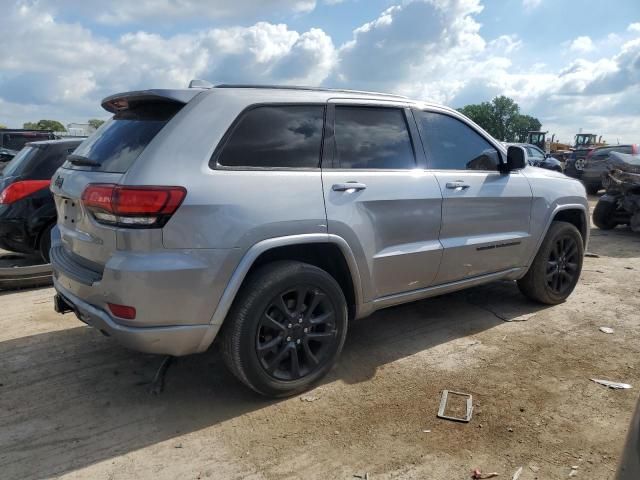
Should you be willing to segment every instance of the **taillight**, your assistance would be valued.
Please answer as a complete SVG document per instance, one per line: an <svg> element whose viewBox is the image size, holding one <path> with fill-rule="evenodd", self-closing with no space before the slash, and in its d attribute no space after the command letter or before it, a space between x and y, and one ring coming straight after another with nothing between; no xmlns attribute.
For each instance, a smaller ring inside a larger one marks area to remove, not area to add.
<svg viewBox="0 0 640 480"><path fill-rule="evenodd" d="M0 194L0 204L10 204L22 199L35 192L47 188L50 184L50 180L27 180L25 181L18 181L7 186Z"/></svg>
<svg viewBox="0 0 640 480"><path fill-rule="evenodd" d="M134 307L123 305L108 303L109 309L114 316L125 319L132 320L136 318L136 310Z"/></svg>
<svg viewBox="0 0 640 480"><path fill-rule="evenodd" d="M140 228L159 228L164 226L183 201L187 192L185 188L173 186L123 186L112 184L89 184L85 189L82 195L82 202L85 207L99 223L107 224L121 227Z"/></svg>

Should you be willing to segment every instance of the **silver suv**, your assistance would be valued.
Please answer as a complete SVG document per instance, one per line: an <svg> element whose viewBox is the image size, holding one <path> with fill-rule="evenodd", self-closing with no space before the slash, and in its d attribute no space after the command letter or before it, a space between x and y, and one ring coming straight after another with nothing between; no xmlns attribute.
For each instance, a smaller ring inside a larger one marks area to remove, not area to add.
<svg viewBox="0 0 640 480"><path fill-rule="evenodd" d="M106 98L101 105L115 116L81 144L54 176L52 187L58 211L58 224L51 235L56 311L74 311L78 318L132 349L179 356L206 351L216 338L229 367L242 382L263 395L283 396L302 391L327 373L342 350L348 323L380 309L501 279L515 280L526 297L552 305L566 300L578 281L589 230L585 189L579 182L552 171L526 166L521 147L505 147L455 110L391 95L353 91L259 86L221 86L210 88L126 92Z"/></svg>

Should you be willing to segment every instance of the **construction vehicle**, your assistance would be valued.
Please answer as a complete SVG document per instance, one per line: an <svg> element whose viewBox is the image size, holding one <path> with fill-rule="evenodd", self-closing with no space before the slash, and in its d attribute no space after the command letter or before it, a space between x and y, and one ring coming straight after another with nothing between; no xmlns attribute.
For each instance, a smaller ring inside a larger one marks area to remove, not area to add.
<svg viewBox="0 0 640 480"><path fill-rule="evenodd" d="M571 145L565 144L555 141L555 134L553 134L550 141L546 140L547 131L529 131L527 135L527 143L529 143L537 146L553 157L564 162L572 152Z"/></svg>

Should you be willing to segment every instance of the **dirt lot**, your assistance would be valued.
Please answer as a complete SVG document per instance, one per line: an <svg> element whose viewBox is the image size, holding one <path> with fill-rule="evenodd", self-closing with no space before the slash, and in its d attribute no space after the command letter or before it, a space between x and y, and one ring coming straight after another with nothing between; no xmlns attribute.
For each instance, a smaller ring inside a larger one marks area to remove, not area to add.
<svg viewBox="0 0 640 480"><path fill-rule="evenodd" d="M306 395L282 401L268 401L247 391L226 372L216 351L181 359L168 370L165 392L156 397L147 392L160 358L127 351L70 316L53 313L51 288L0 294L0 478L129 479L263 478L350 479L368 472L370 478L465 479L475 467L509 479L519 466L524 467L520 480L568 478L573 465L578 467L575 478L602 479L613 478L640 385L640 236L624 229L603 233L594 228L589 250L601 258L586 258L582 279L574 295L563 305L547 308L525 301L512 283L499 283L383 311L366 320L353 323L340 364L323 384ZM466 391L474 395L475 415L468 425L436 419L441 389ZM589 381L590 376L632 383L634 389L613 391ZM597 327L605 325L614 328L612 336L600 332Z"/></svg>

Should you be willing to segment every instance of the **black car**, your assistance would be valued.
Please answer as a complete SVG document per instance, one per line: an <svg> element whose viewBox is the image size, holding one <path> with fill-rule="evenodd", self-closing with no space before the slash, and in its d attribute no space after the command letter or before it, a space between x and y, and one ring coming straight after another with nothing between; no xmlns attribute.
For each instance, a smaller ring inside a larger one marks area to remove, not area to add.
<svg viewBox="0 0 640 480"><path fill-rule="evenodd" d="M536 145L523 143L510 143L506 145L512 145L519 146L525 149L527 156L527 160L530 165L551 170L557 171L562 173L563 171L562 163L558 160L545 152Z"/></svg>
<svg viewBox="0 0 640 480"><path fill-rule="evenodd" d="M603 176L607 171L607 163L612 152L628 154L636 154L640 153L640 146L637 144L628 144L626 145L619 145L594 148L587 156L583 165L581 179L589 194L595 194L604 187L603 182Z"/></svg>
<svg viewBox="0 0 640 480"><path fill-rule="evenodd" d="M0 129L0 172L23 147L29 142L49 140L56 138L52 131L31 130L19 129Z"/></svg>
<svg viewBox="0 0 640 480"><path fill-rule="evenodd" d="M49 189L51 178L67 157L80 144L82 140L54 140L29 143L17 154L0 175L0 248L7 250L28 254L40 254L45 261L49 262L50 233L56 221L56 211L52 195Z"/></svg>

